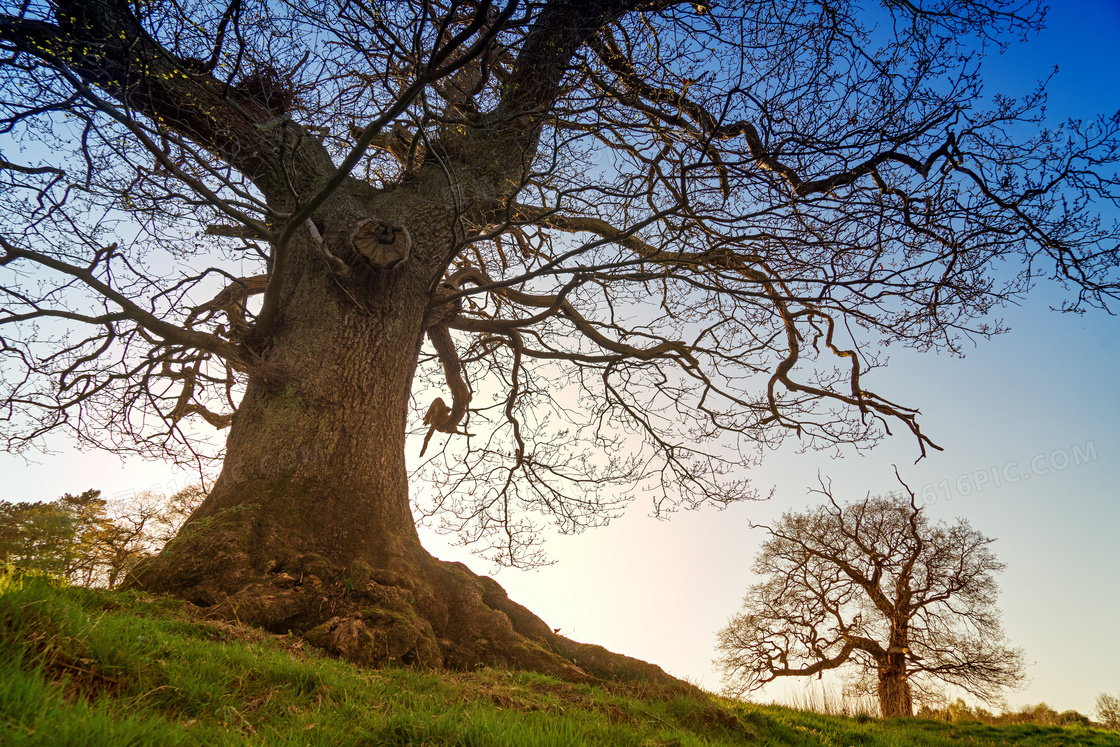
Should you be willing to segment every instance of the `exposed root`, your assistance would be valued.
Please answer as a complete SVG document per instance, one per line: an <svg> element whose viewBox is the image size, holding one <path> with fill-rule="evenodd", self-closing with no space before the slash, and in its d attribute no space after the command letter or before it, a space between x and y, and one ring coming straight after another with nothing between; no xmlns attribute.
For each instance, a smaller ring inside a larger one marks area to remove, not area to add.
<svg viewBox="0 0 1120 747"><path fill-rule="evenodd" d="M441 562L424 553L389 568L375 568L358 559L344 569L335 568L325 557L313 553L289 554L264 563L236 551L227 532L213 531L191 535L173 545L171 558L161 557L139 572L131 585L184 598L199 606L204 617L258 627L275 634L294 633L320 649L361 666L397 665L467 671L483 667L503 667L541 672L573 683L616 681L647 684L682 692L695 690L654 665L564 638L524 607L510 600L502 587L492 579L475 575L461 563Z"/></svg>

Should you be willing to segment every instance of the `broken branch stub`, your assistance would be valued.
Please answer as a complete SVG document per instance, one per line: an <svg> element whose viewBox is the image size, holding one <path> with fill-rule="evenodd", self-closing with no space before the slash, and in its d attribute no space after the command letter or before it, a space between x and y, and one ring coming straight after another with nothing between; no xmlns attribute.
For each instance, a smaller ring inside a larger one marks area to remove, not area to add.
<svg viewBox="0 0 1120 747"><path fill-rule="evenodd" d="M376 268L387 269L408 258L412 242L409 232L403 224L373 219L368 219L359 223L352 234L350 242L353 249L368 260Z"/></svg>

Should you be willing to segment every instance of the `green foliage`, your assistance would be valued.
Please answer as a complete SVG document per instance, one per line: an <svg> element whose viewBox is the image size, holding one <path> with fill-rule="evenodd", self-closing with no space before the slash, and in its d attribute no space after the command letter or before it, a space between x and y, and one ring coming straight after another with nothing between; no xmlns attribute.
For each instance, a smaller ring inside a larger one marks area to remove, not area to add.
<svg viewBox="0 0 1120 747"><path fill-rule="evenodd" d="M50 576L0 571L0 743L7 745L465 745L840 745L1051 744L1120 745L1120 734L1081 727L1014 726L999 728L973 723L948 724L922 720L888 721L843 718L724 700L704 695L682 696L631 686L571 685L542 675L498 670L458 673L390 669L371 671L321 656L300 640L193 617L190 608L177 601L137 594L69 586Z"/></svg>
<svg viewBox="0 0 1120 747"><path fill-rule="evenodd" d="M0 502L0 562L13 564L23 568L63 576L73 582L91 582L97 567L96 548L104 534L112 533L112 523L106 515L106 502L97 490L88 490L78 495L66 494L54 502L14 503Z"/></svg>
<svg viewBox="0 0 1120 747"><path fill-rule="evenodd" d="M159 551L205 496L198 486L190 486L169 497L147 492L138 494L125 501L108 502L100 497L100 491L88 490L78 495L66 494L54 502L0 502L0 564L9 564L23 569L56 575L83 586L114 586L141 560Z"/></svg>

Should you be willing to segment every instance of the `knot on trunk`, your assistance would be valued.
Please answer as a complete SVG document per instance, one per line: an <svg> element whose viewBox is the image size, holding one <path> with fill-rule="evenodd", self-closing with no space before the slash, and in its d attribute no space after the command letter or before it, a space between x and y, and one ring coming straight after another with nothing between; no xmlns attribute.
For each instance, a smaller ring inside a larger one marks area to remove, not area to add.
<svg viewBox="0 0 1120 747"><path fill-rule="evenodd" d="M358 224L351 235L350 244L354 251L364 257L374 268L387 269L408 258L412 244L412 239L406 227L401 223L376 219L365 219Z"/></svg>

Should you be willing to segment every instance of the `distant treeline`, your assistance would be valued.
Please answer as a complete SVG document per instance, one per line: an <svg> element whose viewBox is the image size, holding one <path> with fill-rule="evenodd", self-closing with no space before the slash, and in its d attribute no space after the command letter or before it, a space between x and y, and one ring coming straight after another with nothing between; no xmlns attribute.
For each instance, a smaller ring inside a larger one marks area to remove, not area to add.
<svg viewBox="0 0 1120 747"><path fill-rule="evenodd" d="M951 703L943 692L927 691L915 714L919 718L951 723L976 722L992 726L1032 724L1042 726L1079 726L1120 730L1120 696L1101 694L1095 704L1096 721L1075 710L1056 711L1044 702L1034 705L1021 706L1015 710L1004 709L997 713L978 705L970 705L960 697ZM809 687L799 692L787 693L778 704L801 711L808 711L826 715L864 718L880 716L877 700L869 690L856 681L849 681L843 689L836 687Z"/></svg>
<svg viewBox="0 0 1120 747"><path fill-rule="evenodd" d="M1016 711L1004 711L997 714L980 706L970 707L961 698L954 703L941 707L924 706L918 710L918 717L951 722L964 721L976 721L990 725L1023 724L1027 723L1051 726L1093 725L1090 718L1074 710L1058 712L1051 708L1045 702L1032 706L1025 706Z"/></svg>
<svg viewBox="0 0 1120 747"><path fill-rule="evenodd" d="M121 583L137 562L160 551L206 495L200 486L194 484L170 496L148 491L136 494L128 499L111 501L101 498L99 490L87 490L77 495L67 494L52 502L0 502L0 565L36 570L64 578L70 583L90 587L113 587Z"/></svg>

